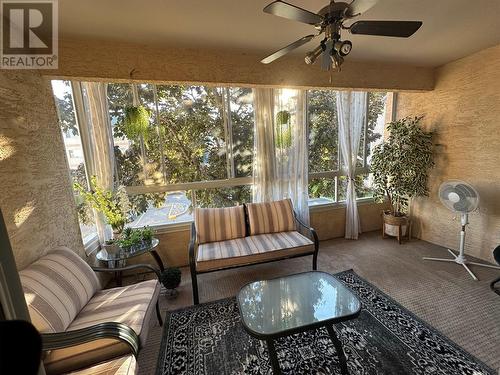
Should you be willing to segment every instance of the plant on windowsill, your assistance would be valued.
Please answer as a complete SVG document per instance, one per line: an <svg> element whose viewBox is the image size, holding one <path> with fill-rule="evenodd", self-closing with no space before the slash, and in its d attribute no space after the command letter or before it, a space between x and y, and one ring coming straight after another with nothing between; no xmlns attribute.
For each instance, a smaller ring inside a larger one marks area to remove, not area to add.
<svg viewBox="0 0 500 375"><path fill-rule="evenodd" d="M181 270L177 267L168 267L162 272L161 277L161 281L163 285L167 290L167 297L174 298L178 295L178 291L175 289L180 285L181 279Z"/></svg>
<svg viewBox="0 0 500 375"><path fill-rule="evenodd" d="M399 236L399 228L401 227L401 235L405 235L408 228L409 209L412 198L420 196L428 196L429 191L427 186L429 169L434 166L433 155L433 133L423 131L419 124L423 116L408 117L388 123L387 129L389 136L383 143L375 147L372 157L370 169L373 174L374 199L380 203L387 198L391 209L383 213L384 223L384 233L391 235Z"/></svg>
<svg viewBox="0 0 500 375"><path fill-rule="evenodd" d="M88 205L88 208L92 208L103 214L108 224L112 227L114 235L117 236L121 233L127 221L130 208L130 203L124 187L122 185L113 191L106 190L99 186L96 176L91 176L91 185L94 190L89 191L79 183L74 183L73 186L74 190L82 197L84 201L82 204ZM89 211L82 207L79 207L79 212Z"/></svg>

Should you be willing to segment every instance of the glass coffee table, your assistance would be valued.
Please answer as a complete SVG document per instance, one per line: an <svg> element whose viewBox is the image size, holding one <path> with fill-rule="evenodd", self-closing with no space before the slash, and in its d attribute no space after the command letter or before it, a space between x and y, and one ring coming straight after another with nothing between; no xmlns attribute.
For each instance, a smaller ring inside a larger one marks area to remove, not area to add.
<svg viewBox="0 0 500 375"><path fill-rule="evenodd" d="M274 340L281 337L322 327L326 328L335 347L339 360L342 374L347 374L347 361L340 341L334 331L333 324L355 318L360 314L361 304L358 298L340 281L328 273L317 271L312 271L277 278L249 283L240 289L237 298L242 324L247 332L252 336L266 341L274 374L281 374L274 344Z"/></svg>

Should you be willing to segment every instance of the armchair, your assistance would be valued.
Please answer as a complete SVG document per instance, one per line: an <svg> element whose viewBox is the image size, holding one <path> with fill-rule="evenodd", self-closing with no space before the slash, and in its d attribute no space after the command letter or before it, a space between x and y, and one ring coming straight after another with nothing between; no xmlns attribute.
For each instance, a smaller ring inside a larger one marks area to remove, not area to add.
<svg viewBox="0 0 500 375"><path fill-rule="evenodd" d="M114 272L118 270L125 271L143 268L153 271L159 279L160 273L151 265L133 265L121 268L110 269L98 267L92 268L74 252L67 248L59 248L49 253L19 273L32 323L42 334L43 348L45 352L44 363L47 374L61 374L75 371L87 374L105 370L112 374L114 370L124 366L131 371L136 372L135 357L147 339L150 319L155 305L159 325L162 321L158 305L160 284L158 280L150 280L127 286L102 290L95 272Z"/></svg>

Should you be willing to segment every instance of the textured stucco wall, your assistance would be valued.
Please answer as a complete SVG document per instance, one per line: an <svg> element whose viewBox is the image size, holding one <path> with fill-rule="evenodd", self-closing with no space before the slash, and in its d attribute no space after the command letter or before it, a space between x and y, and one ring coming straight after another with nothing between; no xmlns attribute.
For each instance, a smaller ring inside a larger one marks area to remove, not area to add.
<svg viewBox="0 0 500 375"><path fill-rule="evenodd" d="M417 219L413 232L424 240L456 249L459 243L460 217L447 209L440 203L437 193L440 183L450 179L466 180L477 188L481 197L480 210L471 214L466 241L466 253L492 261L491 251L500 243L500 44L470 56L445 65L437 70L435 91L425 93L398 93L397 117L421 114L425 115L424 123L426 128L437 132L436 143L436 165L430 176L430 197L417 199L413 207L413 214Z"/></svg>
<svg viewBox="0 0 500 375"><path fill-rule="evenodd" d="M318 65L308 66L304 63L303 56L299 55L287 56L267 65L259 63L263 56L239 50L213 50L174 48L158 48L134 44L87 40L61 40L59 46L59 69L43 72L48 75L86 79L99 79L103 80L120 79L128 82L132 79L140 81L193 82L239 85L281 86L294 87L327 87L361 89L396 90L432 90L434 83L433 69L405 65L370 62L357 62L347 59L343 66L341 73L333 73L331 83L329 73L322 71Z"/></svg>
<svg viewBox="0 0 500 375"><path fill-rule="evenodd" d="M49 81L38 73L27 72L0 71L0 204L4 217L18 268L22 269L55 246L62 245L70 247L80 254L84 254L78 223L63 143Z"/></svg>

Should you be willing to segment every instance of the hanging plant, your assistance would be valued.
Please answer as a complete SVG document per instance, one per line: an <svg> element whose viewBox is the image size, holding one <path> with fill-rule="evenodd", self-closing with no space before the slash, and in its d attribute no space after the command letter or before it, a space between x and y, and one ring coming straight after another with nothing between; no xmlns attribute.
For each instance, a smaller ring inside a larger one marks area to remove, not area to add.
<svg viewBox="0 0 500 375"><path fill-rule="evenodd" d="M291 115L289 111L283 110L276 113L276 122L275 143L277 148L285 149L291 147L292 143Z"/></svg>
<svg viewBox="0 0 500 375"><path fill-rule="evenodd" d="M125 108L124 131L128 139L134 140L138 140L142 136L143 140L147 142L147 139L150 121L150 113L144 106L140 105L138 106L129 106Z"/></svg>

